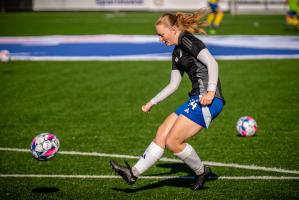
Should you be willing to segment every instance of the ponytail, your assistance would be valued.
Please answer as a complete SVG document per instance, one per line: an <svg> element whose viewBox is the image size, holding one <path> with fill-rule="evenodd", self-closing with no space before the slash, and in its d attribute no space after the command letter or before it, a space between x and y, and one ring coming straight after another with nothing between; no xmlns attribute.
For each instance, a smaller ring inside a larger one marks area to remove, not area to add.
<svg viewBox="0 0 299 200"><path fill-rule="evenodd" d="M209 13L209 9L203 8L191 13L177 12L176 14L168 13L163 14L156 22L156 26L162 24L168 27L176 26L182 31L192 33L201 33L206 34L204 27L207 26L206 22L202 19Z"/></svg>

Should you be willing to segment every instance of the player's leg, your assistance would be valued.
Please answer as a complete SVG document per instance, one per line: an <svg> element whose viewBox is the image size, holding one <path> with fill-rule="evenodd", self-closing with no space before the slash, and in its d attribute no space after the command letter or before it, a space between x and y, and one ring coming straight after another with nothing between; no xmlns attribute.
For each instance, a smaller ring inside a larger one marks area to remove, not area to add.
<svg viewBox="0 0 299 200"><path fill-rule="evenodd" d="M215 13L213 12L212 12L208 14L207 19L207 25L210 27L211 26L213 21L215 17Z"/></svg>
<svg viewBox="0 0 299 200"><path fill-rule="evenodd" d="M297 15L296 11L288 11L287 15L286 16L286 23L289 25L294 26L298 25L298 22Z"/></svg>
<svg viewBox="0 0 299 200"><path fill-rule="evenodd" d="M208 14L207 19L207 25L210 26L213 24L213 21L215 17L216 12L215 14L217 8L217 4L211 3L209 3L209 7L211 12Z"/></svg>
<svg viewBox="0 0 299 200"><path fill-rule="evenodd" d="M200 158L196 152L190 144L186 143L186 141L198 133L202 128L201 126L182 115L180 115L168 135L166 142L166 147L169 149L195 172L196 176L195 184L191 189L196 190L203 188L203 185L208 176L210 172L208 167L203 165L203 163Z"/></svg>
<svg viewBox="0 0 299 200"><path fill-rule="evenodd" d="M176 120L178 116L174 113L171 113L160 126L158 129L156 136L154 140L147 148L136 164L131 168L127 163L126 167L120 165L114 161L110 161L110 163L112 167L119 175L123 177L125 181L129 184L132 184L137 180L138 176L144 172L157 162L162 156L164 152L167 134L168 134L171 128Z"/></svg>
<svg viewBox="0 0 299 200"><path fill-rule="evenodd" d="M224 13L218 6L218 9L217 9L215 18L213 26L216 28L219 28L222 22L224 14Z"/></svg>
<svg viewBox="0 0 299 200"><path fill-rule="evenodd" d="M166 141L166 145L169 150L170 150L177 156L181 159L192 169L193 169L196 174L201 174L203 171L203 165L197 154L191 146L191 145L187 144L186 141L195 135L201 130L202 130L202 126L199 125L189 119L185 116L184 115L180 115L169 133Z"/></svg>
<svg viewBox="0 0 299 200"><path fill-rule="evenodd" d="M166 139L166 147L182 160L195 172L196 176L196 180L194 185L192 189L197 190L202 188L205 181L208 176L209 172L209 167L204 166L200 158L191 145L187 144L186 141L195 135L204 128L207 128L212 120L218 116L221 111L223 107L223 100L218 98L214 98L213 102L208 106L202 106L199 102L199 96L192 96L188 102L179 108L176 112L179 116L170 131Z"/></svg>
<svg viewBox="0 0 299 200"><path fill-rule="evenodd" d="M171 113L160 126L157 131L155 139L151 143L145 151L138 161L134 166L132 170L135 176L138 176L144 172L157 162L162 156L163 155L166 143L166 138L173 125L178 117L175 113Z"/></svg>

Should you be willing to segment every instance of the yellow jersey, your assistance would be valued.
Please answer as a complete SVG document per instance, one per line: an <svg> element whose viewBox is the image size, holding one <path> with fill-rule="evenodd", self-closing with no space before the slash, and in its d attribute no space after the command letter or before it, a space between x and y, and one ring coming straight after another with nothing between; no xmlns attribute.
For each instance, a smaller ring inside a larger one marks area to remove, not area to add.
<svg viewBox="0 0 299 200"><path fill-rule="evenodd" d="M217 4L219 0L208 0L209 3Z"/></svg>

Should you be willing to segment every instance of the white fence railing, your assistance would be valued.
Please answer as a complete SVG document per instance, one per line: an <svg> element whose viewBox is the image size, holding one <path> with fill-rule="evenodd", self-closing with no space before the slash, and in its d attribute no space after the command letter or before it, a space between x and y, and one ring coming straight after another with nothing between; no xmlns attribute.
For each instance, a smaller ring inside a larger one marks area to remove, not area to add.
<svg viewBox="0 0 299 200"><path fill-rule="evenodd" d="M207 6L207 0L33 0L33 10L38 11L62 11L66 10L66 11L70 10L89 11L95 10L110 11L120 11L124 10L129 11L136 11L140 10L149 11L177 10L195 10Z"/></svg>
<svg viewBox="0 0 299 200"><path fill-rule="evenodd" d="M33 10L36 11L104 11L169 11L174 11L178 10L185 11L196 10L202 7L207 7L208 5L207 0L33 0ZM221 8L225 11L230 11L231 14L241 14L264 13L264 14L271 13L285 13L287 9L286 0L220 0L219 4Z"/></svg>
<svg viewBox="0 0 299 200"><path fill-rule="evenodd" d="M229 2L229 9L231 14L252 14L256 13L261 14L282 14L286 12L287 8L286 0L232 0L230 1Z"/></svg>

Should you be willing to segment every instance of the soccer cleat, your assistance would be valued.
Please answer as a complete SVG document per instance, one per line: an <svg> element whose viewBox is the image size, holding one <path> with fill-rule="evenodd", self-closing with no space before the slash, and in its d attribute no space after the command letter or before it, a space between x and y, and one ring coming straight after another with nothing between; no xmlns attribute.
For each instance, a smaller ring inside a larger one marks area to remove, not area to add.
<svg viewBox="0 0 299 200"><path fill-rule="evenodd" d="M203 189L204 183L208 177L210 173L210 170L208 166L204 166L204 173L200 175L196 175L195 183L192 187L192 190L199 190Z"/></svg>
<svg viewBox="0 0 299 200"><path fill-rule="evenodd" d="M125 167L120 165L116 162L113 159L112 161L111 159L110 164L113 170L117 173L130 185L131 185L135 183L137 179L137 177L133 175L132 169L129 164L125 161L125 162L127 166Z"/></svg>

